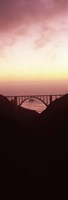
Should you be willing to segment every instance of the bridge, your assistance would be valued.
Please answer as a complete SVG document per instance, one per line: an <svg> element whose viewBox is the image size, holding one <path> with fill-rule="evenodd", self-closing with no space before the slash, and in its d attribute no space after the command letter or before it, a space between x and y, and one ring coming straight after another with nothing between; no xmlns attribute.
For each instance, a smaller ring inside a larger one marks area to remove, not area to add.
<svg viewBox="0 0 68 200"><path fill-rule="evenodd" d="M17 105L21 106L26 100L31 99L35 99L39 100L44 104L45 104L46 107L53 101L56 99L62 97L60 96L64 96L61 94L57 94L55 95L29 95L15 96L6 96L8 100L9 100L15 103L15 105Z"/></svg>

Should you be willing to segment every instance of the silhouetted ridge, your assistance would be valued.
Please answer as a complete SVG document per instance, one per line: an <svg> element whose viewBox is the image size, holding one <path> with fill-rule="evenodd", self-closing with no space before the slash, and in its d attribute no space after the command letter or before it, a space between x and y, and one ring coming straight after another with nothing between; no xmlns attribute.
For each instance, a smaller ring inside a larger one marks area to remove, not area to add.
<svg viewBox="0 0 68 200"><path fill-rule="evenodd" d="M4 110L6 105L8 108L11 103L6 97L4 97L6 96L0 95L0 110L4 109L2 110Z"/></svg>
<svg viewBox="0 0 68 200"><path fill-rule="evenodd" d="M10 102L7 98L2 95L0 95L0 116L1 114L5 116L13 119L19 122L24 123L22 124L26 126L26 122L28 124L32 122L32 120L34 120L36 116L37 118L38 114L36 111L33 111L25 108L19 107L21 106L16 106L12 101Z"/></svg>
<svg viewBox="0 0 68 200"><path fill-rule="evenodd" d="M40 114L36 113L36 112L25 109L22 108L18 106L16 107L13 103L9 102L6 98L1 95L0 96L0 145L1 171L5 171L6 168L7 172L8 175L8 169L11 173L12 169L12 168L16 170L17 168L17 175L21 174L20 175L20 179L23 180L28 179L28 181L32 178L38 178L40 181L40 176L41 178L46 180L46 177L52 176L52 178L55 177L55 182L57 176L59 181L59 179L60 175L62 178L65 173L66 169L68 170L68 166L67 162L68 156L68 94L67 94L62 97L54 101Z"/></svg>
<svg viewBox="0 0 68 200"><path fill-rule="evenodd" d="M49 112L52 112L56 111L54 112L58 111L57 112L61 110L65 110L66 109L67 111L68 107L68 94L65 95L57 99L52 102L51 103L46 109L47 110L45 110L41 113L41 117L42 116Z"/></svg>
<svg viewBox="0 0 68 200"><path fill-rule="evenodd" d="M65 95L61 97L62 98L57 99L50 104L47 108L47 109L43 111L40 115L40 122L43 126L44 123L44 126L49 126L47 127L51 126L52 128L61 127L67 125L68 113L68 94Z"/></svg>

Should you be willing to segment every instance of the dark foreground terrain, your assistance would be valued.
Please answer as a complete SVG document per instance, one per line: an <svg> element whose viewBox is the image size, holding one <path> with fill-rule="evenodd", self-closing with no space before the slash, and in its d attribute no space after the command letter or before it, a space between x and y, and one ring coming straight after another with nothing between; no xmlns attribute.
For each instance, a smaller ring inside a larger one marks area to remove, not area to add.
<svg viewBox="0 0 68 200"><path fill-rule="evenodd" d="M64 177L67 172L68 164L67 166L68 158L68 94L67 94L51 103L46 110L45 110L40 114L34 111L31 111L27 109L21 108L18 106L16 107L13 103L8 101L4 96L0 95L0 168L1 174L5 179L5 176L11 180L11 177L15 178L16 181L19 177L19 179L25 182L38 181L42 180L46 181L47 178L58 179L58 181Z"/></svg>

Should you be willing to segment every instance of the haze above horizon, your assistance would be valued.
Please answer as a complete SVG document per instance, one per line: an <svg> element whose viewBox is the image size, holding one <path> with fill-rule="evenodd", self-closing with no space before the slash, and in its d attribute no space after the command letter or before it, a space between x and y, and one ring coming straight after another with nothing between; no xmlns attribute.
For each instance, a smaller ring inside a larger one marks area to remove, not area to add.
<svg viewBox="0 0 68 200"><path fill-rule="evenodd" d="M66 0L11 0L0 0L0 93L7 95L33 94L37 94L62 93L68 93L68 1Z"/></svg>

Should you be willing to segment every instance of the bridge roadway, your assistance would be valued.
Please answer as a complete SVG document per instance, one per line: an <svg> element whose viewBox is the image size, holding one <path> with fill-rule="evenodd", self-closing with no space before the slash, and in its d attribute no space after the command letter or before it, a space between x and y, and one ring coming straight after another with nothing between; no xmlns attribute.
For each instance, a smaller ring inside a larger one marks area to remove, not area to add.
<svg viewBox="0 0 68 200"><path fill-rule="evenodd" d="M12 101L16 104L14 105L18 105L21 106L26 100L31 99L35 99L39 100L44 104L45 104L46 107L53 101L56 99L62 97L60 96L64 96L61 94L57 94L55 95L28 95L14 96L6 96L8 100Z"/></svg>

